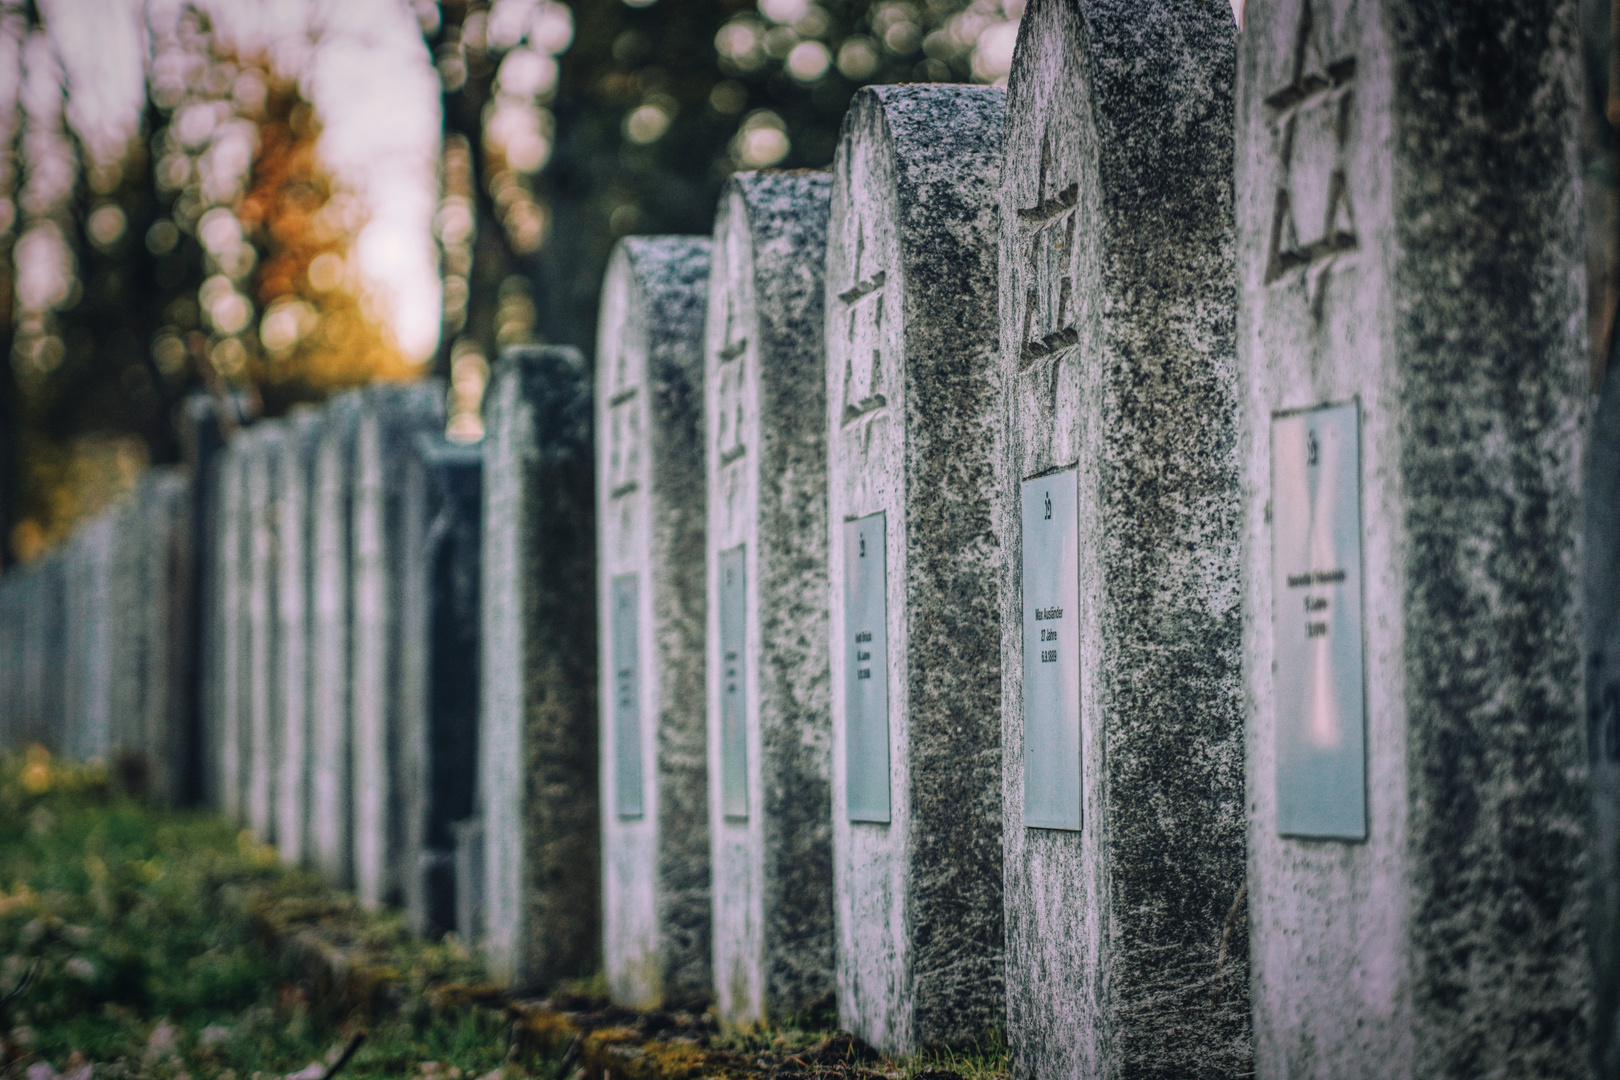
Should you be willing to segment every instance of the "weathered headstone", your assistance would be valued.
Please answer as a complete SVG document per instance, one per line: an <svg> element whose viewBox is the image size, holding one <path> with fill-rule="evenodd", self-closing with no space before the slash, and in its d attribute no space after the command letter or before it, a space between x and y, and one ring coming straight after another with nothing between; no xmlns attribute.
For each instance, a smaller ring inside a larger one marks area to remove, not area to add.
<svg viewBox="0 0 1620 1080"><path fill-rule="evenodd" d="M149 797L161 805L175 806L186 800L185 766L188 750L194 738L190 696L187 688L192 662L190 606L192 562L192 524L190 515L194 502L189 475L178 467L162 467L149 470L140 481L135 506L142 547L142 605L120 614L138 623L143 671L140 717L144 769L143 786Z"/></svg>
<svg viewBox="0 0 1620 1080"><path fill-rule="evenodd" d="M1006 554L1001 596L1008 1039L1016 1076L1241 1076L1252 1067L1243 890L1246 870L1238 553L1240 527L1231 117L1235 25L1225 8L1159 0L1130 4L1036 0L1026 9L1009 84L1000 243L1001 373L1009 425L999 465L998 527Z"/></svg>
<svg viewBox="0 0 1620 1080"><path fill-rule="evenodd" d="M178 416L178 431L184 463L192 477L193 503L191 510L193 563L188 619L195 652L192 670L186 689L192 713L191 737L184 763L184 802L220 806L216 714L219 697L221 617L219 585L221 470L227 439L241 415L242 401L200 393L189 396Z"/></svg>
<svg viewBox="0 0 1620 1080"><path fill-rule="evenodd" d="M311 754L309 830L315 866L334 884L349 885L353 879L351 748L352 595L351 582L353 559L351 533L356 430L360 408L359 392L349 392L330 399L323 408L322 432L316 454L312 487L310 550L312 559L310 708Z"/></svg>
<svg viewBox="0 0 1620 1080"><path fill-rule="evenodd" d="M353 761L355 890L363 904L378 905L399 900L400 860L404 857L403 814L396 785L400 760L400 621L403 554L402 479L408 444L417 433L444 430L444 386L432 380L413 384L374 384L362 392L356 448L356 473L353 506Z"/></svg>
<svg viewBox="0 0 1620 1080"><path fill-rule="evenodd" d="M115 552L117 516L103 512L80 526L69 544L67 665L68 725L74 736L64 751L78 760L107 759L111 728L110 661L112 625L115 616L111 590L112 561Z"/></svg>
<svg viewBox="0 0 1620 1080"><path fill-rule="evenodd" d="M215 762L217 781L214 792L218 810L240 823L245 810L244 791L246 768L244 694L245 657L244 614L246 605L245 570L246 470L242 434L238 434L222 453L218 472L217 519L215 538L213 608L217 616L217 632L204 647L213 657L212 701L205 729Z"/></svg>
<svg viewBox="0 0 1620 1080"><path fill-rule="evenodd" d="M704 587L703 338L710 251L708 238L656 237L623 239L615 249L604 282L598 337L596 401L598 519L600 523L599 612L605 968L611 996L625 1006L675 1005L707 998L712 988L710 875L704 673L705 595Z"/></svg>
<svg viewBox="0 0 1620 1080"><path fill-rule="evenodd" d="M535 986L599 971L601 894L597 727L596 540L590 373L572 348L527 347L507 349L496 363L485 399L486 435L483 442L477 817L457 827L459 932L480 933L493 973L512 984Z"/></svg>
<svg viewBox="0 0 1620 1080"><path fill-rule="evenodd" d="M823 341L823 275L831 179L828 173L739 173L724 190L716 219L704 370L708 507L707 632L709 804L713 867L713 962L720 1016L729 1024L748 1025L809 1013L833 998L834 960L829 673L827 645L826 383Z"/></svg>
<svg viewBox="0 0 1620 1080"><path fill-rule="evenodd" d="M996 327L996 180L1000 169L1003 92L986 87L912 86L861 90L851 104L836 153L826 272L833 778L840 1023L882 1049L901 1053L925 1045L987 1038L1003 1018L999 547L992 529L995 449L1001 426Z"/></svg>
<svg viewBox="0 0 1620 1080"><path fill-rule="evenodd" d="M1245 502L1242 569L1255 1064L1258 1077L1581 1076L1591 1071L1592 986L1585 931L1587 778L1583 726L1577 532L1582 429L1588 392L1577 144L1577 40L1572 5L1295 1L1249 7L1238 57L1236 175ZM1614 1016L1595 1018L1612 1039Z"/></svg>
<svg viewBox="0 0 1620 1080"><path fill-rule="evenodd" d="M111 714L108 763L116 781L133 794L145 795L148 767L144 744L143 707L147 674L144 626L141 615L147 602L145 587L146 538L142 526L142 509L134 495L120 500L109 512L115 523L110 579L112 618L109 639L108 677Z"/></svg>
<svg viewBox="0 0 1620 1080"><path fill-rule="evenodd" d="M30 626L30 650L27 670L30 679L28 720L30 741L39 743L54 753L61 753L66 700L64 692L66 625L66 563L61 549L57 548L35 560L30 567L32 590L26 613Z"/></svg>
<svg viewBox="0 0 1620 1080"><path fill-rule="evenodd" d="M277 734L279 722L276 639L278 564L278 482L285 436L281 421L271 420L255 424L243 437L245 468L246 591L245 704L248 749L245 813L246 824L263 843L275 841L275 794L280 758Z"/></svg>
<svg viewBox="0 0 1620 1080"><path fill-rule="evenodd" d="M320 411L302 406L289 413L277 480L278 548L276 594L277 684L279 751L276 782L277 848L283 863L297 867L313 861L310 840L311 735L312 595L314 561L311 549L314 466L323 428Z"/></svg>
<svg viewBox="0 0 1620 1080"><path fill-rule="evenodd" d="M1592 949L1595 961L1594 1012L1599 1076L1620 1074L1620 380L1614 354L1620 336L1612 343L1608 368L1592 418L1584 488L1583 614L1587 743L1593 786L1591 902Z"/></svg>
<svg viewBox="0 0 1620 1080"><path fill-rule="evenodd" d="M313 561L310 548L314 463L322 433L321 414L309 406L298 406L282 421L282 437L272 479L276 495L272 507L277 552L273 568L274 604L271 616L275 636L274 667L271 673L275 754L271 767L276 844L282 862L293 867L312 862L309 832L312 769L310 689Z"/></svg>
<svg viewBox="0 0 1620 1080"><path fill-rule="evenodd" d="M454 823L473 814L478 743L479 687L481 448L447 443L441 435L420 433L412 440L403 463L401 628L398 792L403 830L400 868L404 906L412 925L423 934L457 928Z"/></svg>

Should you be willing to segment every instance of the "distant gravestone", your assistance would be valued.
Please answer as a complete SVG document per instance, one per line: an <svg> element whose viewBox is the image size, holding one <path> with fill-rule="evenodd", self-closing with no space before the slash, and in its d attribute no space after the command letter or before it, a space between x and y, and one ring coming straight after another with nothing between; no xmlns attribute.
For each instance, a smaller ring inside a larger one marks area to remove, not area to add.
<svg viewBox="0 0 1620 1080"><path fill-rule="evenodd" d="M1001 375L1008 399L1008 432L1001 451L999 527L1008 559L1002 576L1003 750L1009 1047L1020 1076L1242 1075L1252 1067L1246 947L1241 925L1245 864L1238 539L1240 526L1231 113L1235 27L1227 10L1162 0L1133 4L1036 0L1026 9L1011 78L1001 196Z"/></svg>
<svg viewBox="0 0 1620 1080"><path fill-rule="evenodd" d="M351 537L355 442L361 395L353 391L331 398L323 408L322 429L313 472L310 534L311 576L310 738L311 756L309 827L314 866L331 882L344 887L353 881L351 758L352 584L353 555Z"/></svg>
<svg viewBox="0 0 1620 1080"><path fill-rule="evenodd" d="M66 624L67 564L59 548L36 559L31 567L32 591L26 614L31 625L28 670L30 682L29 741L39 743L54 753L61 753L66 701L64 692Z"/></svg>
<svg viewBox="0 0 1620 1080"><path fill-rule="evenodd" d="M188 685L192 667L191 582L193 560L191 511L194 501L190 476L179 467L169 466L150 470L140 480L135 507L144 550L141 569L143 604L119 615L138 623L144 672L140 710L145 772L143 786L157 804L171 807L185 802L187 795L185 767L190 744L194 741L192 706Z"/></svg>
<svg viewBox="0 0 1620 1080"><path fill-rule="evenodd" d="M400 618L403 561L402 481L409 442L418 433L444 430L444 386L435 380L412 384L374 384L363 391L356 445L356 483L352 507L353 577L353 761L355 890L363 904L376 905L398 901L404 845L403 812L397 787L401 735Z"/></svg>
<svg viewBox="0 0 1620 1080"><path fill-rule="evenodd" d="M495 365L485 400L486 434L483 440L477 815L457 824L457 931L481 941L495 976L521 986L540 986L601 970L601 823L598 807L596 572L596 531L590 375L578 353L565 347L507 348Z"/></svg>
<svg viewBox="0 0 1620 1080"><path fill-rule="evenodd" d="M246 748L244 744L246 568L246 474L243 436L239 434L223 452L219 466L213 609L217 615L217 632L205 646L214 657L210 722L204 726L215 759L217 809L239 823L245 812Z"/></svg>
<svg viewBox="0 0 1620 1080"><path fill-rule="evenodd" d="M278 509L280 462L286 440L282 422L273 420L256 424L244 434L245 480L244 522L246 559L245 700L248 752L245 816L247 825L263 843L275 841L275 795L280 757L278 731L280 721L276 629L278 614L277 587L279 576Z"/></svg>
<svg viewBox="0 0 1620 1080"><path fill-rule="evenodd" d="M703 333L710 251L707 237L626 238L617 245L604 280L598 338L596 400L598 520L600 524L599 615L604 867L604 959L610 994L620 1004L647 1007L705 1000L712 988L710 876L704 677L704 484L702 430Z"/></svg>
<svg viewBox="0 0 1620 1080"><path fill-rule="evenodd" d="M414 438L404 461L402 498L401 683L399 793L403 822L401 870L404 907L413 926L424 935L457 927L454 823L470 817L474 808L478 740L480 579L481 449L447 443L442 436L422 433Z"/></svg>
<svg viewBox="0 0 1620 1080"><path fill-rule="evenodd" d="M114 616L111 589L112 564L117 538L117 515L104 512L80 526L68 546L68 637L66 641L68 677L66 682L68 727L74 737L64 752L79 760L107 760L111 723L110 670L111 635Z"/></svg>
<svg viewBox="0 0 1620 1080"><path fill-rule="evenodd" d="M831 826L831 743L827 641L826 390L823 338L823 284L830 173L739 173L723 192L715 227L704 371L708 517L708 747L716 989L720 1017L742 1026L808 1013L832 998L834 949Z"/></svg>
<svg viewBox="0 0 1620 1080"><path fill-rule="evenodd" d="M994 448L1002 421L996 371L996 199L1004 94L988 87L938 86L866 88L854 97L836 153L825 281L829 437L830 601L838 998L841 1024L887 1052L983 1040L1003 1017L999 549L993 529Z"/></svg>
<svg viewBox="0 0 1620 1080"><path fill-rule="evenodd" d="M122 498L110 512L115 522L110 581L113 614L110 631L108 669L110 709L109 764L117 780L134 794L144 795L148 768L144 743L143 708L147 670L145 659L146 629L140 614L146 609L146 540L141 507L135 496Z"/></svg>
<svg viewBox="0 0 1620 1080"><path fill-rule="evenodd" d="M219 696L221 617L219 606L220 498L220 475L229 432L238 416L241 403L202 392L188 397L178 415L178 433L184 465L191 474L193 499L191 510L193 563L188 616L195 653L186 689L192 712L191 736L183 764L185 800L188 804L219 805L218 748L214 741L216 708Z"/></svg>
<svg viewBox="0 0 1620 1080"><path fill-rule="evenodd" d="M289 412L277 480L278 551L276 592L277 686L279 749L276 784L277 848L283 862L290 866L302 866L313 862L310 832L310 792L313 766L311 701L313 654L312 650L314 562L312 548L315 459L323 433L322 412L307 406Z"/></svg>
<svg viewBox="0 0 1620 1080"><path fill-rule="evenodd" d="M1498 3L1416 5L1298 0L1250 7L1239 43L1236 154L1244 515L1242 587L1248 744L1249 871L1257 1076L1590 1075L1592 1022L1612 1041L1615 1014L1593 1016L1587 932L1588 814L1578 587L1579 480L1588 378L1582 274L1576 42L1569 7ZM1608 729L1600 706L1591 749L1603 761Z"/></svg>

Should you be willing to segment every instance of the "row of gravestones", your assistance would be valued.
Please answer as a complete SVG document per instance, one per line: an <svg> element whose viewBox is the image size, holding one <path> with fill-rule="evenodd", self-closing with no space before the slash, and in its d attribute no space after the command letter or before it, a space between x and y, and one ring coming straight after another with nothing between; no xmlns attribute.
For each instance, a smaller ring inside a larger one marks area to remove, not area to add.
<svg viewBox="0 0 1620 1080"><path fill-rule="evenodd" d="M594 378L568 349L516 349L496 365L480 449L443 443L442 386L380 386L244 430L196 471L200 532L199 767L209 797L297 862L482 942L500 976L531 987L602 968L620 1003L668 1007L711 1000L736 1025L811 1013L831 999L844 1026L892 1051L1007 1033L1018 1076L1380 1076L1612 1074L1618 1066L1620 702L1608 603L1589 606L1584 706L1581 593L1611 598L1620 542L1606 499L1579 497L1587 404L1573 7L1492 1L1290 0L1253 4L1240 35L1222 6L1187 0L1031 0L1006 91L941 85L866 89L854 98L830 173L742 174L725 188L713 236L624 240L604 282ZM6 738L75 728L58 690L79 680L123 701L124 644L87 667L69 560L108 566L102 603L127 618L116 554L93 554L96 525L51 559L0 582ZM1620 390L1610 388L1586 482L1620 485Z"/></svg>
<svg viewBox="0 0 1620 1080"><path fill-rule="evenodd" d="M62 546L5 578L0 595L0 746L37 745L78 760L98 759L115 766L124 785L167 805L192 801L196 779L191 643L195 638L190 604L194 521L193 487L188 470L168 468L148 471L129 498L91 518Z"/></svg>

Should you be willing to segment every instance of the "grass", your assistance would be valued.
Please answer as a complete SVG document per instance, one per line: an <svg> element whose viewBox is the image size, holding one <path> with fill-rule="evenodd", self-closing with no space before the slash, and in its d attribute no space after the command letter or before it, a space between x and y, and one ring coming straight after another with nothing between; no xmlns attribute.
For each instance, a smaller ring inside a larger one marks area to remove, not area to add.
<svg viewBox="0 0 1620 1080"><path fill-rule="evenodd" d="M608 1006L601 977L564 988L548 1002L512 1002L486 984L478 956L453 938L431 943L408 932L399 913L363 911L348 894L278 864L277 853L212 813L158 810L118 794L100 767L58 762L38 748L0 761L0 1080L317 1080L355 1036L365 1032L358 1049L343 1067L342 1080L401 1077L416 1080L643 1080L791 1075L866 1080L1003 1080L1009 1063L999 1040L981 1050L926 1053L898 1061L841 1049L827 1014L763 1031L721 1033L712 1016L633 1012Z"/></svg>
<svg viewBox="0 0 1620 1080"><path fill-rule="evenodd" d="M0 763L0 998L31 977L25 992L0 1010L0 1073L16 1076L41 1063L65 1075L92 1063L155 1078L228 1079L294 1072L325 1058L364 1024L369 1035L344 1071L344 1077L483 1076L506 1061L508 1022L502 1010L480 1006L433 1008L424 995L437 984L478 979L477 958L450 939L436 945L411 936L396 914L370 915L311 876L281 869L274 852L210 814L153 810L116 794L102 769L58 763L38 749ZM333 993L317 993L272 944L276 932L300 925L323 925L330 936L370 956L385 955L404 988L403 1007L380 1013ZM30 1080L50 1080L37 1067Z"/></svg>

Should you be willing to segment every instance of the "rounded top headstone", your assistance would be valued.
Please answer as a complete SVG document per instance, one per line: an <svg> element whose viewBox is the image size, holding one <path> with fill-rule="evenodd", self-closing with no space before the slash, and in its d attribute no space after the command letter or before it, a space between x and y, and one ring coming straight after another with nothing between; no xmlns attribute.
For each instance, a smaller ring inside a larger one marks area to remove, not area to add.
<svg viewBox="0 0 1620 1080"><path fill-rule="evenodd" d="M656 357L670 359L694 377L701 371L701 351L711 242L707 236L639 236L622 238L614 248L604 280L598 332L598 372L614 389L639 381L641 365Z"/></svg>

